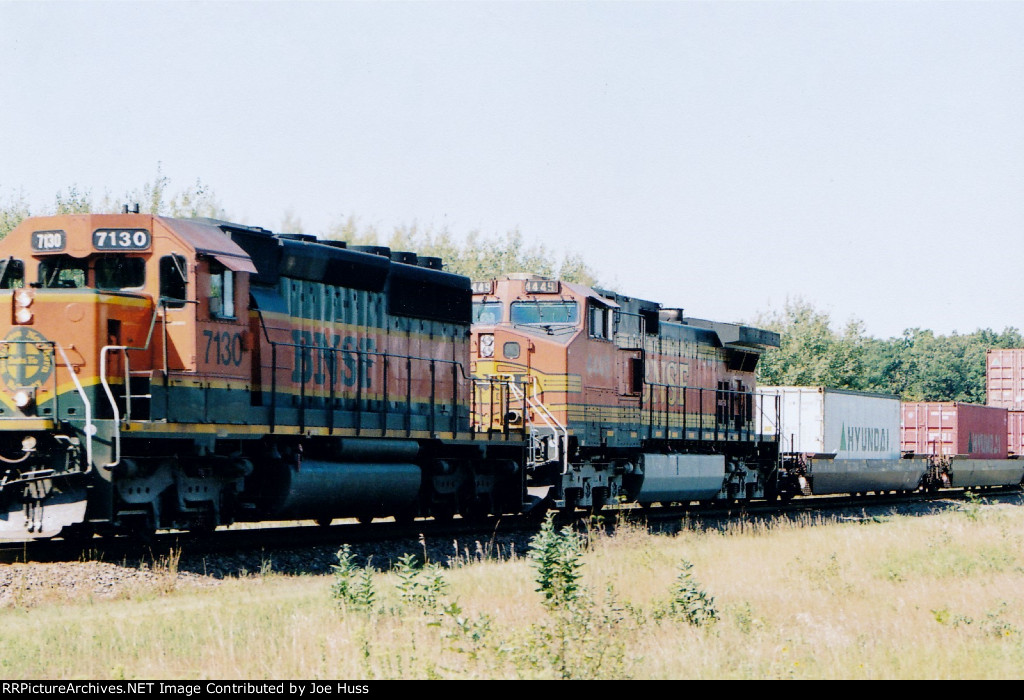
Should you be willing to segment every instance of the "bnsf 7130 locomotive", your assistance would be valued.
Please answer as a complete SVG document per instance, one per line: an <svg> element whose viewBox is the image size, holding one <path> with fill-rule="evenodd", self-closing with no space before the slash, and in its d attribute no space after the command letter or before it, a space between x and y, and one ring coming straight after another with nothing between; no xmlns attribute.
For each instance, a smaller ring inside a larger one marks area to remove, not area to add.
<svg viewBox="0 0 1024 700"><path fill-rule="evenodd" d="M401 517L519 511L524 503L524 431L498 419L501 429L489 435L472 430L473 399L469 362L471 292L468 279L440 271L441 260L382 250L349 250L343 244L209 220L183 220L128 213L120 215L77 215L26 219L0 245L0 536L17 538L147 531L170 527L205 529L236 520L394 516Z"/></svg>

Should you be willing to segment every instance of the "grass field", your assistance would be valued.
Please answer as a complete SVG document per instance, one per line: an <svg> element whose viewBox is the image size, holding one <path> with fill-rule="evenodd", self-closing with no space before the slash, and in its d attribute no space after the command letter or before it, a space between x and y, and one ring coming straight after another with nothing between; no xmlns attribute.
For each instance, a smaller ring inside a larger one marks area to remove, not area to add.
<svg viewBox="0 0 1024 700"><path fill-rule="evenodd" d="M639 523L621 525L613 535L585 532L577 554L572 537L550 532L549 560L543 572L524 552L504 561L468 561L447 569L400 567L388 572L349 570L346 576L288 576L266 571L205 588L177 582L173 557L161 562L165 585L125 590L116 599L51 599L39 591L11 596L12 603L0 610L0 678L173 679L616 678L1019 678L1024 676L1024 500L1018 497L991 504L975 499L931 515L737 522L719 530L690 522L676 535L652 534ZM538 591L544 573L551 598ZM568 588L550 582L567 573Z"/></svg>

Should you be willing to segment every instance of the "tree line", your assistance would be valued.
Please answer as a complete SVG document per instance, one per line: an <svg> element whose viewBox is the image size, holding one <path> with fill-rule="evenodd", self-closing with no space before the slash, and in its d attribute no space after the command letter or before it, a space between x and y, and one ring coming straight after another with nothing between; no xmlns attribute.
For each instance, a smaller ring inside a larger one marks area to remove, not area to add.
<svg viewBox="0 0 1024 700"><path fill-rule="evenodd" d="M986 400L986 353L987 349L1024 347L1024 338L1018 329L1009 327L1000 332L984 328L965 334L939 335L928 329L908 328L899 337L880 339L866 335L862 322L853 319L839 331L833 330L830 317L802 299L787 301L782 310L760 314L751 324L781 333L781 348L768 350L758 365L758 381L765 385L825 386L831 388L869 391L896 395L907 401L956 401L985 404Z"/></svg>
<svg viewBox="0 0 1024 700"><path fill-rule="evenodd" d="M324 231L307 231L293 211L286 211L276 231L292 233L314 233L323 239L346 241L353 245L383 245L399 251L413 251L420 255L443 258L445 270L477 279L486 279L513 272L528 271L592 286L598 283L595 273L578 253L568 252L559 259L555 252L542 244L528 241L519 230L489 234L475 230L459 237L447 228L420 227L416 224L399 226L390 231L381 231L372 225L363 225L352 215L329 224ZM20 221L29 216L90 213L118 213L125 203L138 203L141 212L180 218L202 217L228 220L232 218L222 206L213 191L200 180L183 189L172 191L170 178L158 167L154 180L116 197L108 193L96 198L88 189L72 186L56 193L53 203L34 211L23 193L9 194L0 200L0 238L7 235ZM274 230L274 225L258 224Z"/></svg>
<svg viewBox="0 0 1024 700"><path fill-rule="evenodd" d="M829 316L802 299L788 301L782 310L763 311L751 324L781 333L781 348L768 350L759 362L758 377L760 384L818 386L895 394L905 400L985 402L985 354L989 348L1024 347L1024 339L1017 328L1005 328L1001 333L986 329L967 334L938 335L927 329L907 328L900 337L881 339L868 336L861 321L852 320L836 332ZM529 242L518 229L495 235L474 231L459 237L445 227L439 230L414 224L383 232L350 216L332 223L323 231L305 231L300 218L290 211L284 213L278 231L297 233L316 233L322 238L347 241L353 245L381 245L444 259L446 270L478 279L525 271L589 285L599 284L595 273L578 253L569 252L559 259L555 252L542 244ZM97 198L87 189L72 186L56 193L53 203L34 212L23 193L4 195L0 189L0 239L29 215L119 212L124 202L139 203L141 211L157 215L231 219L210 187L199 180L176 192L158 164L155 179L116 198L107 193Z"/></svg>

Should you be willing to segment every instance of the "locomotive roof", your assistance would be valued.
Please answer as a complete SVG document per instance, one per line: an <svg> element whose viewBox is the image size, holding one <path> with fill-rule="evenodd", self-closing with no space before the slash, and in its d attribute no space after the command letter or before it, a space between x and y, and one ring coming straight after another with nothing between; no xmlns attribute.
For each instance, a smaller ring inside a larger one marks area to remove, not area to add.
<svg viewBox="0 0 1024 700"><path fill-rule="evenodd" d="M220 229L220 227L199 219L176 219L161 217L152 217L161 222L193 248L197 254L212 256L231 270L254 273L257 271L249 255Z"/></svg>
<svg viewBox="0 0 1024 700"><path fill-rule="evenodd" d="M628 313L642 315L655 327L662 322L688 327L699 333L706 333L708 341L722 346L748 350L757 350L767 347L780 347L780 337L779 333L742 324L713 321L684 316L681 309L665 309L659 303L623 295L613 291L560 280L561 285L579 296L591 299L607 307L624 310ZM500 276L496 280L515 280L526 281L551 279L543 276L527 273L513 273Z"/></svg>
<svg viewBox="0 0 1024 700"><path fill-rule="evenodd" d="M652 312L656 311L672 317L661 318L660 323L675 323L708 330L716 334L721 345L753 349L765 347L780 347L780 336L777 332L761 329L743 324L715 321L685 316L681 310L665 309L658 303L629 297L609 290L597 290L603 295L637 311Z"/></svg>
<svg viewBox="0 0 1024 700"><path fill-rule="evenodd" d="M206 255L215 258L234 271L256 272L248 254L210 221L197 219L181 219L145 214L124 214L76 214L26 218L13 230L7 239L16 245L29 246L29 240L33 232L44 230L82 230L90 232L105 228L143 228L155 232L161 229L175 237L181 243L197 255ZM58 251L64 254L81 258L96 252L87 236L69 236L66 249Z"/></svg>

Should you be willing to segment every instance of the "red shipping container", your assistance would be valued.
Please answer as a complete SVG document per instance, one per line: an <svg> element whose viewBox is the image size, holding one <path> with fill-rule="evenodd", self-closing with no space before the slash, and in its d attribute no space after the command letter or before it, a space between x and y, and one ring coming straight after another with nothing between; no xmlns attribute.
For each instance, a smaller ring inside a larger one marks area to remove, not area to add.
<svg viewBox="0 0 1024 700"><path fill-rule="evenodd" d="M1024 411L1014 411L1012 410L1008 412L1008 449L1010 453L1017 455L1024 455Z"/></svg>
<svg viewBox="0 0 1024 700"><path fill-rule="evenodd" d="M1004 408L954 402L912 402L902 404L902 451L931 455L958 455L981 459L1002 459L1007 457L1008 421L1008 411Z"/></svg>
<svg viewBox="0 0 1024 700"><path fill-rule="evenodd" d="M1024 349L992 349L987 352L986 376L987 380L987 404L991 406L997 406L1015 410L1024 410Z"/></svg>

